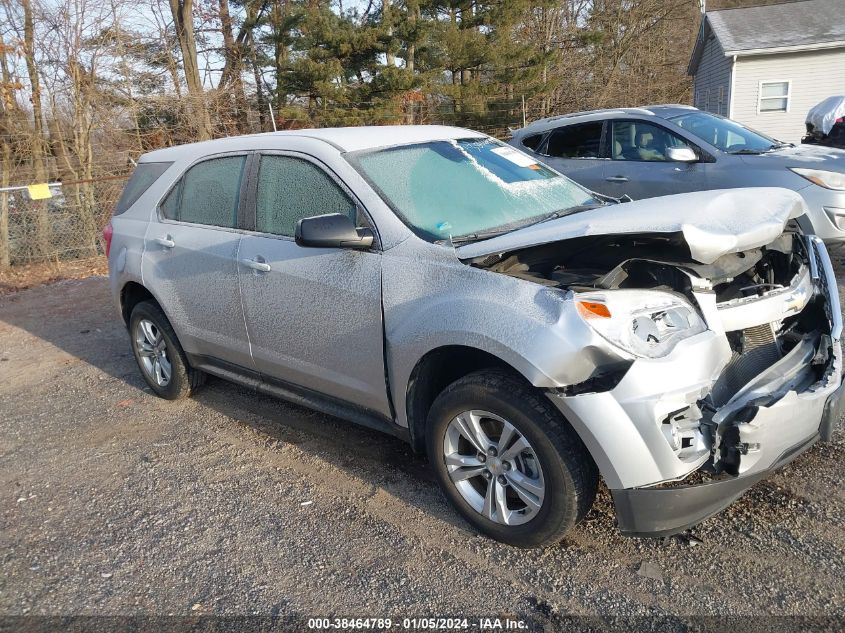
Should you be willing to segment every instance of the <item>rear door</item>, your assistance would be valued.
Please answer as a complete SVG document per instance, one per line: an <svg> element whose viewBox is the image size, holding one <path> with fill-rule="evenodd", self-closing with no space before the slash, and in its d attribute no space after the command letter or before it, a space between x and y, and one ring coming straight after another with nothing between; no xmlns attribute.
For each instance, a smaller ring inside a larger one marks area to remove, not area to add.
<svg viewBox="0 0 845 633"><path fill-rule="evenodd" d="M604 183L604 171L607 161L604 157L603 134L604 125L602 121L593 121L562 126L551 131L539 151L544 161L573 180L593 191L603 192Z"/></svg>
<svg viewBox="0 0 845 633"><path fill-rule="evenodd" d="M334 248L311 248L298 246L293 237L298 219L332 213L348 214L359 225L369 224L351 193L324 165L302 154L284 153L263 153L258 158L250 221L255 232L244 234L239 253L242 301L255 364L264 379L311 390L390 416L385 378L381 300L381 256L377 249L369 251Z"/></svg>
<svg viewBox="0 0 845 633"><path fill-rule="evenodd" d="M240 301L238 282L237 253L242 234L237 230L239 209L248 154L217 155L197 163L188 169L159 205L157 219L149 224L145 238L145 249L142 268L145 282L156 294L173 326L186 352L252 368L252 363Z"/></svg>
<svg viewBox="0 0 845 633"><path fill-rule="evenodd" d="M696 151L680 137L662 126L644 120L608 120L608 145L611 160L607 162L604 186L598 191L616 197L627 195L634 199L638 199L701 190L705 188L704 165L700 163L686 163L671 161L666 154L668 149L687 147Z"/></svg>

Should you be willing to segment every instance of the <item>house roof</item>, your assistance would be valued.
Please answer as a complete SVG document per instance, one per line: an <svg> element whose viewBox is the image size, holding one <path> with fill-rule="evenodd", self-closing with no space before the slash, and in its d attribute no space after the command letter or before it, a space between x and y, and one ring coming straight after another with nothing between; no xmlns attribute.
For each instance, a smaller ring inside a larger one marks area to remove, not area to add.
<svg viewBox="0 0 845 633"><path fill-rule="evenodd" d="M845 47L845 13L842 0L803 0L796 2L710 11L705 14L689 67L690 75L696 71L705 44L710 35L715 35L721 48L726 56L788 52L795 52L825 48Z"/></svg>

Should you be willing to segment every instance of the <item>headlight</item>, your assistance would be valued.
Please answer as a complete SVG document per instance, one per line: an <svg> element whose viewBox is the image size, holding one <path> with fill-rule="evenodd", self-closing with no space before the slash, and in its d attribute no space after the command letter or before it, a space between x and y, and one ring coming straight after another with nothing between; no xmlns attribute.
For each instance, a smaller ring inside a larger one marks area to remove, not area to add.
<svg viewBox="0 0 845 633"><path fill-rule="evenodd" d="M698 314L688 302L671 294L659 291L615 290L601 293L579 293L575 295L576 306L581 317L599 334L617 347L638 356L650 358L658 358L667 355L679 341L705 331L707 327Z"/></svg>
<svg viewBox="0 0 845 633"><path fill-rule="evenodd" d="M789 168L790 170L815 184L828 189L840 191L845 191L845 174L841 173L821 170L801 168Z"/></svg>

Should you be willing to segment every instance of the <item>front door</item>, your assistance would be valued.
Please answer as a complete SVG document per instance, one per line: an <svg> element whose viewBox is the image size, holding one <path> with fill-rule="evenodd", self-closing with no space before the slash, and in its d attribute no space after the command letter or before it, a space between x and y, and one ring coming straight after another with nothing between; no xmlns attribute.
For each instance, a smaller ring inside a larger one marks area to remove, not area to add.
<svg viewBox="0 0 845 633"><path fill-rule="evenodd" d="M148 224L142 266L144 278L150 281L186 352L218 359L251 368L252 364L240 302L237 255L241 235L236 229L241 187L247 156L242 154L215 158L198 163L189 169L165 198L158 210L158 219Z"/></svg>
<svg viewBox="0 0 845 633"><path fill-rule="evenodd" d="M271 153L260 155L255 196L254 232L244 235L240 247L239 260L242 300L255 365L266 379L296 385L358 405L386 416L390 414L385 380L381 299L381 256L379 252L332 248L310 248L297 245L293 237L297 221L302 218L332 213L348 214L358 222L358 207L350 195L321 165L301 156Z"/></svg>
<svg viewBox="0 0 845 633"><path fill-rule="evenodd" d="M661 126L641 120L612 120L608 122L611 127L609 146L611 160L606 162L603 187L598 191L614 197L627 195L636 200L646 198L702 190L704 186L704 165L700 163L687 163L672 161L667 156L667 149L672 148L690 147L683 139Z"/></svg>

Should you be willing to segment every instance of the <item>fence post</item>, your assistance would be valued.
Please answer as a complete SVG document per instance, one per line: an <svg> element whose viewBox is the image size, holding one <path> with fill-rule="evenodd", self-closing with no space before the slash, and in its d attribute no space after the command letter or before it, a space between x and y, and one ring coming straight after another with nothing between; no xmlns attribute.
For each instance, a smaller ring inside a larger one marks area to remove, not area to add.
<svg viewBox="0 0 845 633"><path fill-rule="evenodd" d="M9 211L8 192L0 192L0 268L8 268L10 264L9 222Z"/></svg>

